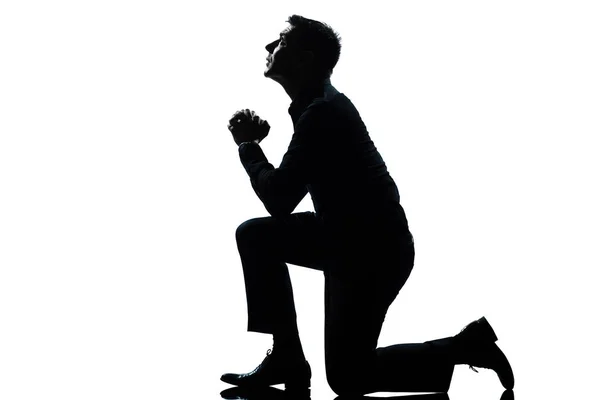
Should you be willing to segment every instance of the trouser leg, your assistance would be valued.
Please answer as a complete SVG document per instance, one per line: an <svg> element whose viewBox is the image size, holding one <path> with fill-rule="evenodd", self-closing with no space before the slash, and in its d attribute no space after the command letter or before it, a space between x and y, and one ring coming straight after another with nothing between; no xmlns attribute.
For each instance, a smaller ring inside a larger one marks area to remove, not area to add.
<svg viewBox="0 0 600 400"><path fill-rule="evenodd" d="M449 386L453 371L453 364L447 356L447 343L429 343L401 344L377 348L377 342L387 310L410 274L414 258L414 248L412 244L400 252L385 255L379 254L369 259L365 258L356 260L364 264L362 268L366 270L378 268L385 273L351 277L343 275L325 272L326 309L325 336L327 379L332 389L338 394L362 394L383 391L397 392L446 391ZM374 263L395 263L396 267L379 266Z"/></svg>
<svg viewBox="0 0 600 400"><path fill-rule="evenodd" d="M327 241L313 213L297 213L282 219L267 217L248 220L238 227L236 236L244 273L248 310L248 331L271 333L297 330L292 287L286 262L325 271L325 346L327 379L332 389L339 394L369 393L379 391L444 391L448 388L454 365L448 358L448 343L443 340L416 344L404 344L377 348L377 342L387 310L408 278L414 261L414 247L397 244L393 251L369 253L362 248L360 241L352 243L341 241L332 247Z"/></svg>
<svg viewBox="0 0 600 400"><path fill-rule="evenodd" d="M375 388L378 391L427 392L446 392L449 388L455 364L448 358L443 350L438 348L431 342L410 344L399 344L376 349L379 374Z"/></svg>
<svg viewBox="0 0 600 400"><path fill-rule="evenodd" d="M317 262L322 257L325 249L319 224L313 212L291 214L284 218L267 217L250 219L239 226L236 231L236 238L243 269L246 293L248 314L248 331L271 333L297 331L295 306L292 286L286 262L317 269L321 268Z"/></svg>

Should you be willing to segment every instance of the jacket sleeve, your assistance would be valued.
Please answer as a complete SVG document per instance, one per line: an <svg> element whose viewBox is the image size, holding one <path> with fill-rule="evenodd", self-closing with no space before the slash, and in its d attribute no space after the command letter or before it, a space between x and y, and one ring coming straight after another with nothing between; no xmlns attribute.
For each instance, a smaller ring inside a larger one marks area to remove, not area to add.
<svg viewBox="0 0 600 400"><path fill-rule="evenodd" d="M242 144L239 148L240 159L249 176L253 189L265 206L266 210L274 217L290 215L308 192L307 185L312 181L316 168L317 160L315 156L317 143L315 139L319 137L319 131L323 128L324 122L322 107L314 104L304 112L295 125L295 130L290 143L279 167L275 168L268 161L259 145L252 142Z"/></svg>

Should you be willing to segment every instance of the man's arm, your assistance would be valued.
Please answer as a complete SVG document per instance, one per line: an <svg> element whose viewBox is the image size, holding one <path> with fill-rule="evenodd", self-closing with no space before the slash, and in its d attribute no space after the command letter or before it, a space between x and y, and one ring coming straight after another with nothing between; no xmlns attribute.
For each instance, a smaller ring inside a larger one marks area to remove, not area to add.
<svg viewBox="0 0 600 400"><path fill-rule="evenodd" d="M315 105L308 108L296 123L296 127L287 151L284 156L281 165L277 168L270 164L258 144L251 142L242 143L239 147L240 159L249 176L254 190L272 216L284 216L292 213L296 207L308 192L306 185L312 180L316 169L316 138L320 137L318 132L323 126L323 114L320 106Z"/></svg>
<svg viewBox="0 0 600 400"><path fill-rule="evenodd" d="M273 165L269 163L259 145L254 142L246 142L241 144L239 148L240 158L249 176L253 189L264 205L267 211L274 217L291 214L296 207L308 192L306 185L301 177L293 170L297 167L294 164L291 171L289 168L290 161L295 162L294 158L299 155L297 149L293 148L291 156L289 148L279 168L275 169ZM292 148L293 139L290 148Z"/></svg>

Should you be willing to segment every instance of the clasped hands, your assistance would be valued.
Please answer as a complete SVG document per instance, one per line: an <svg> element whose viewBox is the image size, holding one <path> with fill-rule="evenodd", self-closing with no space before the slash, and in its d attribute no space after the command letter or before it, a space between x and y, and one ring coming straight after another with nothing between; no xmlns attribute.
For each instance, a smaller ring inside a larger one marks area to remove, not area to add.
<svg viewBox="0 0 600 400"><path fill-rule="evenodd" d="M267 121L260 118L255 112L248 109L244 109L236 112L229 121L228 128L232 135L235 142L238 146L244 142L249 142L253 141L259 143L267 136L270 129L270 127Z"/></svg>

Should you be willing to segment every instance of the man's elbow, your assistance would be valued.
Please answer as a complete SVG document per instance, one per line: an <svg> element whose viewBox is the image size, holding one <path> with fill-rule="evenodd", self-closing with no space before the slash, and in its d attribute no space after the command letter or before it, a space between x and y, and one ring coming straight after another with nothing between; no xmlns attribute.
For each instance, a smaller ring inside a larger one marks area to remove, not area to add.
<svg viewBox="0 0 600 400"><path fill-rule="evenodd" d="M268 207L267 210L270 214L272 216L275 218L283 218L290 215L293 211L294 210L289 208L275 207Z"/></svg>
<svg viewBox="0 0 600 400"><path fill-rule="evenodd" d="M282 218L287 216L291 214L294 210L295 206L288 204L282 204L281 202L275 203L265 204L266 208L270 215L276 218Z"/></svg>

